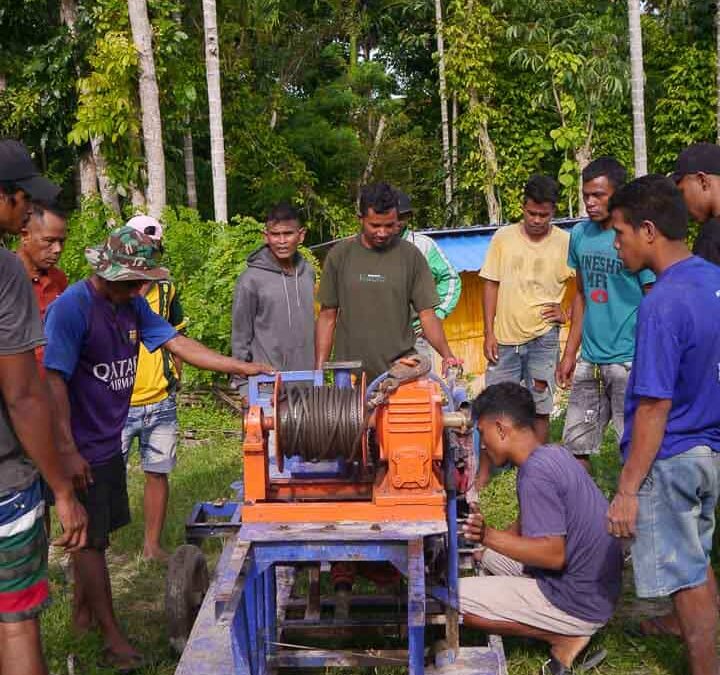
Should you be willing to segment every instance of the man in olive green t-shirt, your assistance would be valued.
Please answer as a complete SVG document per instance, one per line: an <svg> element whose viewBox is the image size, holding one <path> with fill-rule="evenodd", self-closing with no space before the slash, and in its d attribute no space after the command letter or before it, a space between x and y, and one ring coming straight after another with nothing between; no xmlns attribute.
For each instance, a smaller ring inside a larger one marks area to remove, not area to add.
<svg viewBox="0 0 720 675"><path fill-rule="evenodd" d="M386 182L363 187L360 200L361 231L357 236L338 243L330 252L325 262L319 290L321 309L316 325L315 348L317 369L329 358L334 338L336 360L361 360L369 382L390 368L394 360L413 352L415 337L412 325L413 309L417 312L424 335L443 360L443 373L449 366L458 364L450 349L441 324L433 309L439 302L431 272L421 252L414 245L393 236L397 220L397 194Z"/></svg>

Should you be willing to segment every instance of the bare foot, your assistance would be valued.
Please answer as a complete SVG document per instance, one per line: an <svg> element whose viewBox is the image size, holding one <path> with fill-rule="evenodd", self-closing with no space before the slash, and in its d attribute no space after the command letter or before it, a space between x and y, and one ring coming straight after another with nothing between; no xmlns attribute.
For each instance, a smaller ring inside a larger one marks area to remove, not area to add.
<svg viewBox="0 0 720 675"><path fill-rule="evenodd" d="M127 649L117 651L106 645L103 650L102 661L102 665L114 669L120 673L132 673L146 665L142 654L131 647L128 642Z"/></svg>
<svg viewBox="0 0 720 675"><path fill-rule="evenodd" d="M149 546L145 545L143 552L143 559L147 561L151 560L163 564L167 564L170 556L166 551L159 546Z"/></svg>
<svg viewBox="0 0 720 675"><path fill-rule="evenodd" d="M571 667L576 657L590 642L590 637L584 636L558 636L551 642L551 652L554 657L567 668Z"/></svg>

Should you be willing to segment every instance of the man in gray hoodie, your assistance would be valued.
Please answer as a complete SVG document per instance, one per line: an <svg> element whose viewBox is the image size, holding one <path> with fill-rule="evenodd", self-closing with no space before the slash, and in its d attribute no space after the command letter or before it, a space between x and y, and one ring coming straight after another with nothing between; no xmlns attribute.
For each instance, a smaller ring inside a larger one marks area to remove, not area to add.
<svg viewBox="0 0 720 675"><path fill-rule="evenodd" d="M232 354L234 358L246 361L261 361L269 363L278 370L311 370L314 366L314 310L313 299L315 279L314 270L296 250L304 240L305 230L294 207L281 202L268 213L264 235L265 245L250 255L247 261L247 269L239 275L234 292L232 335ZM247 380L236 378L234 382L241 394L247 395Z"/></svg>

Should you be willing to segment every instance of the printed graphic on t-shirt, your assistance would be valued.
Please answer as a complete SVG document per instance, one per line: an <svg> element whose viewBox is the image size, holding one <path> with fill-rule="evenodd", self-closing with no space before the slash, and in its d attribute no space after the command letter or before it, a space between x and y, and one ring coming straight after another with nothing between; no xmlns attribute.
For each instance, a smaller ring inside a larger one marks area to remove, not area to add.
<svg viewBox="0 0 720 675"><path fill-rule="evenodd" d="M374 274L360 273L360 281L363 283L385 283L385 275L381 274Z"/></svg>
<svg viewBox="0 0 720 675"><path fill-rule="evenodd" d="M585 274L585 283L588 288L589 296L594 303L604 304L608 302L609 296L607 291L609 275L618 275L623 271L624 267L622 261L614 257L610 257L605 253L595 253L594 252L581 255L581 267Z"/></svg>
<svg viewBox="0 0 720 675"><path fill-rule="evenodd" d="M106 384L113 391L133 390L138 359L137 355L130 358L116 360L108 363L99 363L94 366L93 371L93 375L98 379Z"/></svg>

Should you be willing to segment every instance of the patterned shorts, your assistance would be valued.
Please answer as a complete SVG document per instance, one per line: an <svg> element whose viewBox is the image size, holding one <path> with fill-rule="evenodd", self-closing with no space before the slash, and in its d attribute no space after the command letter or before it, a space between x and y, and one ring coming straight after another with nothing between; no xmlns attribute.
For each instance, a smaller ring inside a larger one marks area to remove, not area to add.
<svg viewBox="0 0 720 675"><path fill-rule="evenodd" d="M47 542L43 518L45 505L42 495L41 480L36 480L28 489L0 496L0 622L13 623L35 618L49 603L49 591L47 575Z"/></svg>

